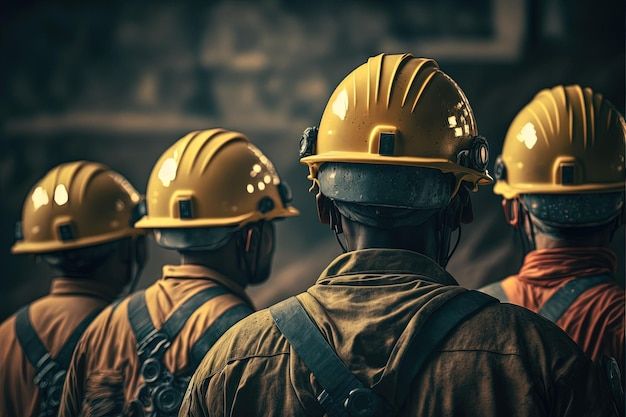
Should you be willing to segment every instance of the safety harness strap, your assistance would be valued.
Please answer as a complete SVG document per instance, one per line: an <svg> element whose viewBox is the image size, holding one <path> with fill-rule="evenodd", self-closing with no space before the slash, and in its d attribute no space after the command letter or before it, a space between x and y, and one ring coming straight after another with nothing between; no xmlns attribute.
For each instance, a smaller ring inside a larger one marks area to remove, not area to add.
<svg viewBox="0 0 626 417"><path fill-rule="evenodd" d="M97 308L89 314L80 322L62 347L56 358L52 358L49 352L46 348L34 329L29 317L29 305L19 310L16 316L15 327L17 339L28 360L35 369L36 373L33 381L40 390L39 417L49 417L56 416L60 400L61 392L65 378L66 372L76 345L87 327L101 310Z"/></svg>
<svg viewBox="0 0 626 417"><path fill-rule="evenodd" d="M390 405L376 393L362 384L340 359L305 310L297 298L292 297L270 308L270 312L277 327L286 338L296 353L314 375L324 389L318 400L330 417L392 415ZM486 306L497 303L497 299L477 291L466 291L453 298L432 314L413 338L408 341L408 347L401 367L405 393L399 396L402 404L411 382L418 374L428 359L454 329Z"/></svg>
<svg viewBox="0 0 626 417"><path fill-rule="evenodd" d="M196 342L191 349L191 359L190 361L191 369L196 369L206 354L219 338L231 327L236 323L254 312L247 304L240 304L231 308L225 312L219 317L207 328Z"/></svg>
<svg viewBox="0 0 626 417"><path fill-rule="evenodd" d="M425 322L422 328L418 330L408 342L401 364L398 369L401 370L399 383L400 391L398 398L399 404L403 403L413 380L417 377L423 367L435 352L452 332L467 320L489 305L497 304L498 300L479 291L467 290L455 296L432 313Z"/></svg>
<svg viewBox="0 0 626 417"><path fill-rule="evenodd" d="M55 360L59 366L65 370L69 367L72 356L76 346L84 332L91 323L102 310L101 308L96 308L81 321L67 340L59 352Z"/></svg>
<svg viewBox="0 0 626 417"><path fill-rule="evenodd" d="M509 302L508 298L505 293L501 281L492 283L481 288L480 287L480 291L497 299L501 302Z"/></svg>
<svg viewBox="0 0 626 417"><path fill-rule="evenodd" d="M34 381L38 386L42 380L50 371L57 370L58 366L51 357L48 351L34 329L29 317L29 312L30 306L24 306L16 315L15 328L17 339L21 347L27 358L36 371Z"/></svg>
<svg viewBox="0 0 626 417"><path fill-rule="evenodd" d="M565 284L551 297L547 300L537 313L551 321L556 323L569 308L579 296L589 289L606 282L610 282L610 277L605 275L577 278Z"/></svg>
<svg viewBox="0 0 626 417"><path fill-rule="evenodd" d="M193 295L187 300L175 311L169 317L158 331L154 326L145 301L145 291L140 291L134 294L129 301L128 312L128 316L133 332L135 335L138 346L143 345L151 340L157 333L164 339L170 343L175 338L191 315L201 306L211 299L227 293L227 290L220 286L214 286L201 291Z"/></svg>
<svg viewBox="0 0 626 417"><path fill-rule="evenodd" d="M344 405L348 400L352 392L363 392L366 388L346 366L338 356L309 316L297 298L292 297L270 308L270 312L277 327L297 354L313 374L324 389L318 400L330 417L350 415ZM370 391L371 394L377 395Z"/></svg>
<svg viewBox="0 0 626 417"><path fill-rule="evenodd" d="M100 311L100 309L96 309L85 317L79 324L62 347L58 356L54 360L34 329L29 317L30 306L26 306L18 311L16 315L15 328L17 339L21 347L27 358L36 371L35 382L38 385L49 372L55 370L66 370L68 366L75 347L82 334L86 328Z"/></svg>

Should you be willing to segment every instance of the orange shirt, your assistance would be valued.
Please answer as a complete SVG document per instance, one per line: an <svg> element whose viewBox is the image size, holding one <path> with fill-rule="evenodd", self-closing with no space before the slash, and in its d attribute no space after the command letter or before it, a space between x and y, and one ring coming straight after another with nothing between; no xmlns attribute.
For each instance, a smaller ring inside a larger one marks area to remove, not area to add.
<svg viewBox="0 0 626 417"><path fill-rule="evenodd" d="M140 374L140 363L137 354L135 337L128 319L129 296L118 305L109 307L98 316L84 334L77 346L68 372L58 415L64 417L82 415L101 415L102 409L115 410L119 414L128 412L132 400L137 399L144 380ZM145 298L150 317L156 329L160 329L163 323L189 298L203 290L220 285L231 291L208 300L192 314L163 356L163 363L172 374L177 375L188 367L191 348L207 328L223 314L232 308L244 304L253 305L242 288L233 281L205 267L197 265L164 266L162 278L146 289Z"/></svg>
<svg viewBox="0 0 626 417"><path fill-rule="evenodd" d="M577 278L598 275L611 275L615 270L616 256L607 248L557 248L537 250L528 254L519 273L502 281L502 287L510 302L527 308L534 312L538 311L550 297L556 293L563 285ZM624 376L625 309L626 299L624 290L615 283L611 282L591 287L577 299L556 323L595 361L603 355L612 356L617 360Z"/></svg>
<svg viewBox="0 0 626 417"><path fill-rule="evenodd" d="M50 294L37 300L30 305L30 319L34 329L52 357L56 356L75 329L94 310L103 308L110 303L119 292L117 288L87 279L55 278L52 283ZM0 417L23 417L39 415L39 389L33 381L36 372L22 350L16 336L15 327L15 314L0 325Z"/></svg>

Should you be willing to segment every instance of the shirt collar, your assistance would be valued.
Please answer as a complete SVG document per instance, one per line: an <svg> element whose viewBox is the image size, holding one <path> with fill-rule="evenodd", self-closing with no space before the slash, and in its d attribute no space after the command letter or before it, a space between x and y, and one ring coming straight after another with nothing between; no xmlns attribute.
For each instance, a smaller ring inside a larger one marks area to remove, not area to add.
<svg viewBox="0 0 626 417"><path fill-rule="evenodd" d="M318 284L331 283L328 279L339 276L368 274L371 275L405 275L418 276L425 280L445 285L458 285L455 279L431 258L413 251L397 249L377 249L365 249L344 253L331 262L329 266L323 271L318 280Z"/></svg>
<svg viewBox="0 0 626 417"><path fill-rule="evenodd" d="M184 265L165 265L163 268L163 279L202 279L212 281L228 289L234 294L245 301L250 305L253 305L244 288L233 280L228 278L220 273L203 265L193 264L186 264Z"/></svg>
<svg viewBox="0 0 626 417"><path fill-rule="evenodd" d="M51 295L74 295L101 298L107 301L112 301L120 295L122 289L108 283L89 279L90 278L77 278L60 277L52 279L52 282L50 292Z"/></svg>

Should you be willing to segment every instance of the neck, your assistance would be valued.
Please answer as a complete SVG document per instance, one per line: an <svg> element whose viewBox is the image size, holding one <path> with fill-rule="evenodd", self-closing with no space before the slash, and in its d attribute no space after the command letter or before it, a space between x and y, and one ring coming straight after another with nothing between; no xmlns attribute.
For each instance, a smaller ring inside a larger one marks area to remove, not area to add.
<svg viewBox="0 0 626 417"><path fill-rule="evenodd" d="M436 260L438 256L439 251L436 225L432 222L426 222L418 226L412 226L390 229L381 229L350 221L343 218L342 224L347 243L348 250L358 250L372 248L403 249L408 250L422 254Z"/></svg>
<svg viewBox="0 0 626 417"><path fill-rule="evenodd" d="M245 288L248 284L248 280L242 272L235 255L221 250L215 251L189 251L180 253L180 261L181 265L186 265L191 264L196 265L200 265L218 272L228 278Z"/></svg>

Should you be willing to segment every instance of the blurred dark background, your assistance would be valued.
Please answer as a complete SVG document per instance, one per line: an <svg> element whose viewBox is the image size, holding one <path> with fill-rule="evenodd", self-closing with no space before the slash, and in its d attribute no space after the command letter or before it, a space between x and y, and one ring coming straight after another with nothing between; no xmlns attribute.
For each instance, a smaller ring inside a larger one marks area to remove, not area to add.
<svg viewBox="0 0 626 417"><path fill-rule="evenodd" d="M578 83L603 93L624 113L625 34L624 1L514 0L459 0L396 2L303 2L279 1L159 3L155 1L58 3L21 0L0 6L0 196L0 320L48 290L50 271L31 257L10 255L14 223L20 216L22 203L32 185L52 167L67 160L86 159L100 161L121 172L143 193L151 167L163 150L188 131L217 126L244 131L265 151L291 186L302 216L279 224L279 246L272 280L250 292L260 307L307 288L339 250L331 232L317 223L313 197L307 194L306 169L297 163L298 138L305 127L317 124L327 100L337 83L351 70L379 52L406 52L433 58L461 85L473 106L481 133L490 140L493 157L499 153L507 127L518 110L540 89L558 84ZM460 283L472 288L517 271L522 253L512 231L504 223L498 198L486 187L473 196L476 221L463 229L463 240L449 267ZM176 261L176 254L152 247L151 258L140 285L145 286L158 277L163 263ZM624 233L621 229L613 244L619 258L619 280L624 281Z"/></svg>

